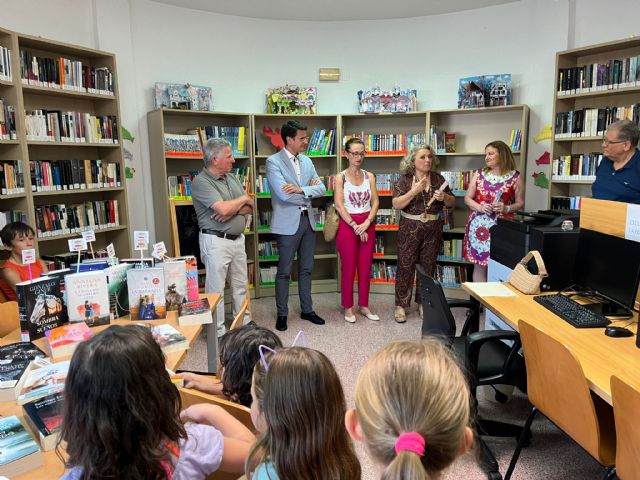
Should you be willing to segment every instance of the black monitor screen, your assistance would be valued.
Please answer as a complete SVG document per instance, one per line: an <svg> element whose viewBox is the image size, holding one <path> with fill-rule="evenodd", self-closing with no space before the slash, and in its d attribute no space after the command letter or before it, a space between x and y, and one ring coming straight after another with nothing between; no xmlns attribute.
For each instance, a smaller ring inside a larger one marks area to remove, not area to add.
<svg viewBox="0 0 640 480"><path fill-rule="evenodd" d="M577 251L574 267L573 282L581 287L595 292L628 308L633 307L640 279L640 242L633 241L585 229L580 229Z"/></svg>

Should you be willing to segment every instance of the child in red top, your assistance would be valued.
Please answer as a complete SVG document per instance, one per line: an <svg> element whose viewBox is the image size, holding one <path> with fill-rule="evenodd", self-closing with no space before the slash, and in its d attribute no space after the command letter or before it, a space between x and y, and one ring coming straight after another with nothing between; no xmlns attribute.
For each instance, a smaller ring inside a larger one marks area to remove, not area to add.
<svg viewBox="0 0 640 480"><path fill-rule="evenodd" d="M23 281L29 280L29 266L22 263L22 251L35 248L35 232L30 226L22 222L13 222L6 225L0 232L0 238L4 249L10 252L10 256L0 268L0 289L10 301L16 301L16 296L15 285ZM37 278L48 271L46 266L39 258L35 263L31 264L31 270L32 278Z"/></svg>

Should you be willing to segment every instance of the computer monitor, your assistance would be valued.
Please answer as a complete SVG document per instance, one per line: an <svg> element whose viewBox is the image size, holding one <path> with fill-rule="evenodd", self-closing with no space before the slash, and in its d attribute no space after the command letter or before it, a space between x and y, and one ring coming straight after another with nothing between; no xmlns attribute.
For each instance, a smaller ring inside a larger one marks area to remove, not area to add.
<svg viewBox="0 0 640 480"><path fill-rule="evenodd" d="M573 283L588 292L593 293L614 304L618 307L622 306L628 312L633 307L640 280L640 242L633 241L618 237L586 229L580 229L578 243L573 272ZM612 309L610 314L616 309Z"/></svg>

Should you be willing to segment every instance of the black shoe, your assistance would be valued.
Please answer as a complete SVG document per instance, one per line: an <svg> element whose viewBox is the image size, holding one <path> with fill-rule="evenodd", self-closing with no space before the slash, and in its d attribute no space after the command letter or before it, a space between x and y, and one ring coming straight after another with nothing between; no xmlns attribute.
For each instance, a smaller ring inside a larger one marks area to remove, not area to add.
<svg viewBox="0 0 640 480"><path fill-rule="evenodd" d="M325 323L326 322L313 311L312 311L308 313L301 313L301 319L310 321L312 323L318 325L324 325Z"/></svg>
<svg viewBox="0 0 640 480"><path fill-rule="evenodd" d="M288 327L287 326L287 316L277 316L276 327L277 331L286 331Z"/></svg>

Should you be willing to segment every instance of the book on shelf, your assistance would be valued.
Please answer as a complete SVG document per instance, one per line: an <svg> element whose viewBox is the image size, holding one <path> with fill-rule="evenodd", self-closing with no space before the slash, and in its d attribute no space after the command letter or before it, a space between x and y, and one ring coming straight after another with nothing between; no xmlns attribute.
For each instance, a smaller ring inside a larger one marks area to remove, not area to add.
<svg viewBox="0 0 640 480"><path fill-rule="evenodd" d="M119 263L131 264L133 269L143 269L153 267L155 266L155 259L152 257L145 257L141 258L139 257L135 258L120 258Z"/></svg>
<svg viewBox="0 0 640 480"><path fill-rule="evenodd" d="M85 322L77 322L68 324L46 331L47 342L52 359L57 359L64 357L71 356L79 343L93 337L93 332Z"/></svg>
<svg viewBox="0 0 640 480"><path fill-rule="evenodd" d="M129 263L119 263L104 270L107 279L109 303L109 307L111 318L115 319L129 314L129 304L127 284L127 273L129 269L133 268L133 265Z"/></svg>
<svg viewBox="0 0 640 480"><path fill-rule="evenodd" d="M11 55L11 51L8 47L0 46L0 80L8 81L12 81Z"/></svg>
<svg viewBox="0 0 640 480"><path fill-rule="evenodd" d="M558 210L569 210L567 209L577 210L581 209L581 201L583 197L579 196L551 196L551 209Z"/></svg>
<svg viewBox="0 0 640 480"><path fill-rule="evenodd" d="M242 126L233 127L217 126L205 126L196 130L203 146L209 138L223 138L231 143L233 156L243 156L247 155L247 142L246 127Z"/></svg>
<svg viewBox="0 0 640 480"><path fill-rule="evenodd" d="M19 210L7 210L3 211L0 211L0 229L4 227L7 223L16 222L22 222L28 224L28 220L27 216L23 211Z"/></svg>
<svg viewBox="0 0 640 480"><path fill-rule="evenodd" d="M441 246L438 256L438 260L448 260L463 261L462 255L463 239L459 238L453 238L449 239L444 239Z"/></svg>
<svg viewBox="0 0 640 480"><path fill-rule="evenodd" d="M54 363L46 363L35 360L30 363L25 372L16 386L16 401L18 405L22 405L28 402L53 394L61 392L64 388L64 385L70 364L70 360Z"/></svg>
<svg viewBox="0 0 640 480"><path fill-rule="evenodd" d="M271 210L258 210L258 230L268 230L271 224L272 216L273 215Z"/></svg>
<svg viewBox="0 0 640 480"><path fill-rule="evenodd" d="M64 396L63 392L49 395L37 400L31 402L25 403L22 407L27 426L36 439L38 440L43 451L51 451L55 449L58 440L62 422L61 408Z"/></svg>
<svg viewBox="0 0 640 480"><path fill-rule="evenodd" d="M277 265L271 265L273 266L259 268L260 284L271 284L275 282L277 271Z"/></svg>
<svg viewBox="0 0 640 480"><path fill-rule="evenodd" d="M33 438L16 416L0 417L0 476L8 478L13 478L43 465L43 458L38 444Z"/></svg>
<svg viewBox="0 0 640 480"><path fill-rule="evenodd" d="M554 132L556 139L572 138L577 137L601 137L612 123L622 120L630 120L637 124L640 122L640 103L623 106L609 106L601 108L584 108L579 110L560 112L556 113Z"/></svg>
<svg viewBox="0 0 640 480"><path fill-rule="evenodd" d="M307 150L307 156L328 155L335 155L335 143L336 131L334 127L330 129L314 129L309 141L309 146Z"/></svg>
<svg viewBox="0 0 640 480"><path fill-rule="evenodd" d="M256 186L256 194L270 194L270 190L267 176L262 174L259 174L256 178L255 182Z"/></svg>
<svg viewBox="0 0 640 480"><path fill-rule="evenodd" d="M278 243L275 239L271 241L264 241L258 242L258 255L260 258L275 257L279 257L279 252Z"/></svg>
<svg viewBox="0 0 640 480"><path fill-rule="evenodd" d="M374 257L378 257L386 255L385 254L385 245L384 238L380 236L375 237L374 252Z"/></svg>
<svg viewBox="0 0 640 480"><path fill-rule="evenodd" d="M452 193L455 195L460 195L465 193L469 186L469 184L474 172L472 171L441 171L440 173L445 179L448 183Z"/></svg>
<svg viewBox="0 0 640 480"><path fill-rule="evenodd" d="M460 288L462 283L467 282L467 268L463 266L436 265L435 277L444 287L451 288Z"/></svg>
<svg viewBox="0 0 640 480"><path fill-rule="evenodd" d="M85 112L65 112L58 110L37 109L25 113L26 137L28 141L41 141L75 143L87 143L118 144L119 140L117 116L111 115L99 115L95 116Z"/></svg>
<svg viewBox="0 0 640 480"><path fill-rule="evenodd" d="M442 154L447 153L447 137L453 135L453 147L455 153L455 134L446 132L435 125L432 125L429 130L429 142L430 146L435 149L435 154Z"/></svg>
<svg viewBox="0 0 640 480"><path fill-rule="evenodd" d="M96 67L80 60L74 60L63 57L45 57L25 49L20 49L21 77L23 84L35 86L113 96L115 91L115 84L113 74L106 66Z"/></svg>
<svg viewBox="0 0 640 480"><path fill-rule="evenodd" d="M446 153L456 153L456 135L455 133L451 133L445 132L444 139L445 145L445 149Z"/></svg>
<svg viewBox="0 0 640 480"><path fill-rule="evenodd" d="M376 134L368 134L363 131L358 134L344 135L342 145L348 140L353 137L358 137L363 141L367 154L392 155L396 155L403 154L410 149L413 144L424 144L427 136L423 133Z"/></svg>
<svg viewBox="0 0 640 480"><path fill-rule="evenodd" d="M164 272L162 268L156 267L151 268L137 269L130 269L127 273L127 280L130 315L131 320L152 320L166 318L166 306L165 293Z"/></svg>
<svg viewBox="0 0 640 480"><path fill-rule="evenodd" d="M70 322L85 322L90 326L96 326L110 324L110 308L107 279L104 269L77 273L73 273L65 276L65 288L68 316Z"/></svg>
<svg viewBox="0 0 640 480"><path fill-rule="evenodd" d="M236 167L232 168L231 173L235 175L242 187L245 192L251 192L251 183L252 185L251 176L251 169L250 165L245 167Z"/></svg>
<svg viewBox="0 0 640 480"><path fill-rule="evenodd" d="M30 161L31 190L35 192L50 192L72 190L79 190L122 187L120 163L98 160L42 160Z"/></svg>
<svg viewBox="0 0 640 480"><path fill-rule="evenodd" d="M0 346L0 402L16 401L16 392L15 388L17 384L29 365L31 361L38 357L45 358L46 354L31 342L18 342Z"/></svg>
<svg viewBox="0 0 640 480"><path fill-rule="evenodd" d="M370 278L372 283L394 283L396 279L397 269L397 264L388 263L387 261L374 261L371 266L370 274Z"/></svg>
<svg viewBox="0 0 640 480"><path fill-rule="evenodd" d="M386 227L398 227L400 215L398 210L394 208L390 209L378 209L376 216L376 228L384 229Z"/></svg>
<svg viewBox="0 0 640 480"><path fill-rule="evenodd" d="M187 300L191 301L199 299L198 270L198 265L196 257L192 255L186 255L188 256L177 257L173 259L176 261L184 261L186 269L186 296Z"/></svg>
<svg viewBox="0 0 640 480"><path fill-rule="evenodd" d="M634 55L618 59L611 59L602 63L593 63L559 69L557 79L557 96L571 95L622 88L640 86L640 55Z"/></svg>
<svg viewBox="0 0 640 480"><path fill-rule="evenodd" d="M393 189L396 182L400 179L401 174L397 173L375 173L376 186L377 194L382 194L389 195L393 193Z"/></svg>
<svg viewBox="0 0 640 480"><path fill-rule="evenodd" d="M562 155L552 161L552 180L559 181L565 180L566 181L594 181L597 169L603 157L602 153L598 152L593 152L589 153Z"/></svg>
<svg viewBox="0 0 640 480"><path fill-rule="evenodd" d="M17 138L15 107L9 104L7 100L0 98L0 140L16 140Z"/></svg>
<svg viewBox="0 0 640 480"><path fill-rule="evenodd" d="M33 341L44 337L46 331L64 324L68 322L67 311L60 288L60 278L41 277L31 281L27 281L16 284L16 290L19 312L20 329L22 341Z"/></svg>
<svg viewBox="0 0 640 480"><path fill-rule="evenodd" d="M23 171L22 162L18 160L0 160L0 194L7 195L25 193L24 176Z"/></svg>
<svg viewBox="0 0 640 480"><path fill-rule="evenodd" d="M164 133L164 147L165 155L178 157L191 158L203 158L203 152L199 136L196 134L180 134Z"/></svg>
<svg viewBox="0 0 640 480"><path fill-rule="evenodd" d="M510 135L508 144L512 152L519 152L521 148L522 138L522 131L519 129L512 129Z"/></svg>
<svg viewBox="0 0 640 480"><path fill-rule="evenodd" d="M84 259L79 263L71 263L69 268L71 271L71 273L89 272L91 271L104 270L110 267L111 265L107 260L99 259Z"/></svg>
<svg viewBox="0 0 640 480"><path fill-rule="evenodd" d="M195 325L208 324L213 323L213 318L210 305L207 298L204 298L185 302L179 305L179 313L178 322L180 326Z"/></svg>
<svg viewBox="0 0 640 480"><path fill-rule="evenodd" d="M165 354L182 351L188 349L189 345L186 337L171 325L167 324L163 324L159 325L150 325L152 335Z"/></svg>
<svg viewBox="0 0 640 480"><path fill-rule="evenodd" d="M87 201L83 203L67 205L63 203L59 204L41 205L35 207L36 230L38 238L42 238L79 233L85 230L98 230L120 226L118 200L111 200L103 200Z"/></svg>
<svg viewBox="0 0 640 480"><path fill-rule="evenodd" d="M186 262L182 260L175 261L165 261L157 265L163 269L165 289L165 302L167 311L178 311L180 304L186 300L187 289L186 266Z"/></svg>

